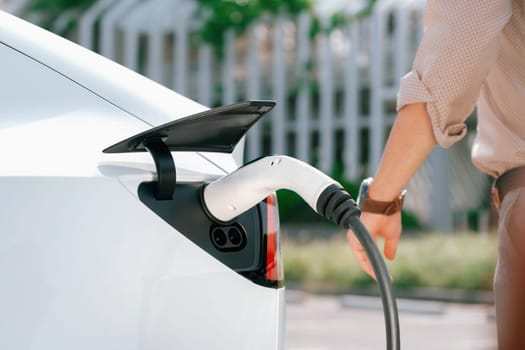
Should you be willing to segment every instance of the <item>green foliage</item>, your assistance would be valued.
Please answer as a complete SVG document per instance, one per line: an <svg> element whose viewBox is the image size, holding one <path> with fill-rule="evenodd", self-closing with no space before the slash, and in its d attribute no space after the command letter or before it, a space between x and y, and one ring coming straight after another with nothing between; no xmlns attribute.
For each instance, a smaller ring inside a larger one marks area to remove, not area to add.
<svg viewBox="0 0 525 350"><path fill-rule="evenodd" d="M394 288L445 288L471 290L492 290L492 278L496 262L497 250L497 235L468 234L427 234L416 236L402 236L395 261L387 263L390 272L394 279ZM362 271L352 254L345 239L340 238L329 241L313 241L306 243L300 243L289 240L285 240L282 246L286 281L307 286L317 291L336 290L344 291L352 288L376 285L374 281Z"/></svg>
<svg viewBox="0 0 525 350"><path fill-rule="evenodd" d="M222 49L225 31L232 30L239 35L245 32L251 23L265 15L276 15L280 13L286 14L293 17L304 11L311 11L312 5L311 0L225 0L221 1L211 0L197 0L199 7L197 17L202 21L201 30L201 39L213 46L218 54L222 53Z"/></svg>
<svg viewBox="0 0 525 350"><path fill-rule="evenodd" d="M374 5L376 4L377 0L368 0L366 6L358 12L352 15L348 15L343 12L337 12L331 15L325 26L321 25L320 17L314 17L314 21L311 30L311 36L313 37L320 33L329 33L334 30L338 28L342 28L348 25L353 21L362 19L368 17L372 13Z"/></svg>
<svg viewBox="0 0 525 350"><path fill-rule="evenodd" d="M81 10L87 8L93 4L94 4L95 0L36 0L31 3L30 10L36 12L41 12L55 16L64 11L71 10Z"/></svg>
<svg viewBox="0 0 525 350"><path fill-rule="evenodd" d="M341 12L334 14L329 18L328 23L323 26L319 17L313 14L313 0L225 0L221 1L211 0L196 0L199 4L199 10L196 15L202 22L200 35L203 41L208 43L214 47L216 54L221 55L224 39L224 35L228 30L232 30L238 35L243 34L254 21L265 16L275 16L279 14L285 14L293 18L302 13L307 12L311 14L313 18L310 34L313 37L320 33L328 33L337 28L341 28L354 20L362 19L370 14L377 0L369 0L364 8L356 14L349 16Z"/></svg>

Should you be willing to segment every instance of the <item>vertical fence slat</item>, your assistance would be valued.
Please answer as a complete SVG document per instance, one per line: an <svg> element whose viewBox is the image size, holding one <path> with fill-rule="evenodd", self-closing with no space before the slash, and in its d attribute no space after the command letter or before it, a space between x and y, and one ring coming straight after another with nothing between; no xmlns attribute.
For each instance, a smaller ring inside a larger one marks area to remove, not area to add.
<svg viewBox="0 0 525 350"><path fill-rule="evenodd" d="M89 49L94 49L94 29L96 21L108 7L112 4L114 0L99 0L92 6L88 10L84 12L79 21L79 35L78 39L80 45Z"/></svg>
<svg viewBox="0 0 525 350"><path fill-rule="evenodd" d="M233 30L228 30L225 34L224 43L225 41L224 48L223 77L223 95L222 100L223 104L230 104L235 102L235 70L236 66L235 43L235 36Z"/></svg>
<svg viewBox="0 0 525 350"><path fill-rule="evenodd" d="M286 132L285 127L286 109L286 65L285 58L284 33L284 21L282 17L278 17L274 24L272 40L273 41L272 64L272 84L273 98L278 102L272 113L272 152L276 154L281 154L285 152L285 140Z"/></svg>
<svg viewBox="0 0 525 350"><path fill-rule="evenodd" d="M424 15L425 5L424 7L425 2L421 1L415 6L419 5L417 8L417 12L418 14L417 19L417 23L416 25L418 33L417 34L417 42L420 42L422 38L424 30L423 19L424 21Z"/></svg>
<svg viewBox="0 0 525 350"><path fill-rule="evenodd" d="M159 83L163 83L163 42L163 37L162 32L155 28L150 30L148 34L148 51L146 69L146 75L151 79Z"/></svg>
<svg viewBox="0 0 525 350"><path fill-rule="evenodd" d="M429 159L431 168L429 185L430 199L429 207L430 219L430 223L433 228L442 232L452 232L452 216L450 204L450 195L449 191L450 185L450 156L447 150L440 147L435 147L431 153Z"/></svg>
<svg viewBox="0 0 525 350"><path fill-rule="evenodd" d="M382 151L384 139L384 115L382 94L384 82L384 53L385 17L385 11L379 2L374 11L372 19L373 23L372 27L371 50L369 53L370 61L370 126L369 130L370 142L369 167L369 175L374 173L379 163Z"/></svg>
<svg viewBox="0 0 525 350"><path fill-rule="evenodd" d="M297 157L305 162L309 162L311 149L310 140L310 125L311 103L311 94L310 83L311 75L310 70L311 56L310 37L311 17L309 13L304 13L299 16L297 26L297 57L296 64L297 76L300 86L296 103L296 143Z"/></svg>
<svg viewBox="0 0 525 350"><path fill-rule="evenodd" d="M115 60L115 47L116 49L115 30L117 21L128 11L129 11L136 1L134 0L124 0L117 3L107 11L102 19L101 24L101 29L99 38L100 40L100 53L104 56L110 59Z"/></svg>
<svg viewBox="0 0 525 350"><path fill-rule="evenodd" d="M24 10L28 4L30 0L19 0L15 1L8 1L4 2L0 1L0 9L16 16L19 16Z"/></svg>
<svg viewBox="0 0 525 350"><path fill-rule="evenodd" d="M333 120L334 114L334 92L333 61L332 52L329 41L330 37L324 34L319 37L318 48L319 68L320 104L319 129L320 143L319 166L322 171L326 172L330 172L333 164L334 154L334 148L335 132Z"/></svg>
<svg viewBox="0 0 525 350"><path fill-rule="evenodd" d="M248 43L248 49L246 66L247 68L247 99L257 99L261 98L260 94L261 86L261 68L260 55L261 47L259 29L257 25L253 25L249 30ZM252 127L249 132L247 137L248 147L248 159L254 159L262 155L261 146L262 142L261 127L261 121Z"/></svg>
<svg viewBox="0 0 525 350"><path fill-rule="evenodd" d="M181 94L185 94L188 90L187 85L188 57L189 59L188 48L189 50L188 41L189 32L188 28L186 18L178 18L178 19L174 34L175 42L173 46L174 51L173 56L175 60L175 64L174 75L172 79L174 90Z"/></svg>
<svg viewBox="0 0 525 350"><path fill-rule="evenodd" d="M396 20L395 22L396 26L395 39L396 44L395 47L395 53L394 57L395 61L395 67L396 87L398 87L398 79L402 77L406 73L410 53L409 52L409 47L408 42L409 38L408 27L408 12L409 10L407 4L400 4L395 11Z"/></svg>
<svg viewBox="0 0 525 350"><path fill-rule="evenodd" d="M350 47L348 55L345 62L345 69L344 114L344 131L345 135L344 152L344 163L345 175L348 179L355 180L359 175L359 120L359 90L359 69L357 59L360 47L359 42L359 23L353 22L347 32L350 40Z"/></svg>
<svg viewBox="0 0 525 350"><path fill-rule="evenodd" d="M56 33L61 33L67 29L70 23L76 20L77 16L78 15L74 12L76 11L68 10L64 11L62 11L60 15L56 18L54 20L51 26L50 30Z"/></svg>
<svg viewBox="0 0 525 350"><path fill-rule="evenodd" d="M134 70L138 70L138 60L137 62L138 54L138 47L139 35L137 31L129 29L124 32L124 51L123 64L128 68Z"/></svg>
<svg viewBox="0 0 525 350"><path fill-rule="evenodd" d="M198 93L197 91L198 101L203 105L211 107L212 103L213 80L212 73L212 49L209 45L205 44L199 47L198 60L198 86Z"/></svg>

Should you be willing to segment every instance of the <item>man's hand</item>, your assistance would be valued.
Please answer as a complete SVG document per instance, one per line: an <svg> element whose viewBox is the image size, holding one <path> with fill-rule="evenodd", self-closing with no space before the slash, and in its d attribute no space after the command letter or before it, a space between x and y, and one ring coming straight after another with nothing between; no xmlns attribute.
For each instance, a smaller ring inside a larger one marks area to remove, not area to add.
<svg viewBox="0 0 525 350"><path fill-rule="evenodd" d="M368 193L369 197L375 200L389 202L396 198L406 186L409 180L424 161L436 143L430 118L425 103L413 103L405 106L399 111L388 138L382 158ZM390 216L362 212L361 220L376 241L379 236L385 239L384 256L390 260L394 259L396 253L398 241L401 234L401 212ZM348 239L352 249L361 267L370 275L374 277L373 269L362 246L352 232L348 231Z"/></svg>
<svg viewBox="0 0 525 350"><path fill-rule="evenodd" d="M384 254L387 259L392 260L395 258L398 242L399 241L402 229L401 218L401 212L399 212L390 216L365 212L361 213L361 220L370 233L373 238L377 243L377 237L383 237L385 241L384 250ZM351 230L348 230L347 237L352 250L358 262L365 272L375 279L375 274L364 249L355 235Z"/></svg>

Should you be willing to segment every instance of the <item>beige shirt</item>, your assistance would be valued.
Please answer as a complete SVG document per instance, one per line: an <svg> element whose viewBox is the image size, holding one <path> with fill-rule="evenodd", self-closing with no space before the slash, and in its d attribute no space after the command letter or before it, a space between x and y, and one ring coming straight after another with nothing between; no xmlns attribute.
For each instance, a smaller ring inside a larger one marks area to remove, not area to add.
<svg viewBox="0 0 525 350"><path fill-rule="evenodd" d="M413 70L402 78L397 103L398 110L408 103L426 102L437 142L444 147L448 147L463 137L466 132L465 120L473 111L477 102L478 128L472 151L472 158L475 165L485 172L497 176L510 169L525 164L525 0L428 0L425 12L425 31L413 63Z"/></svg>

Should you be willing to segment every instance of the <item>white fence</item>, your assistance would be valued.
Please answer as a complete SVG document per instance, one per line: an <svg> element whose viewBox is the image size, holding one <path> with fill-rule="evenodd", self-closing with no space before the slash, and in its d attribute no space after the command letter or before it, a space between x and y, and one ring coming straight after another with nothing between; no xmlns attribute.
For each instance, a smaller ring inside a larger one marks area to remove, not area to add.
<svg viewBox="0 0 525 350"><path fill-rule="evenodd" d="M292 154L304 160L316 163L323 171L331 171L337 160L343 165L347 176L354 179L362 174L360 158L367 159L370 172L378 164L386 132L392 121L392 107L397 87L397 78L407 72L414 51L418 33L414 28L421 28L421 1L383 1L379 3L371 17L326 35L310 38L311 16L305 13L294 20L283 17L255 24L242 38L236 38L232 32L224 32L224 55L222 60L215 59L212 47L190 40L200 25L195 19L196 4L190 1L176 1L101 0L80 18L79 41L83 46L97 50L102 54L125 65L206 105L226 104L243 99L256 98L273 99L279 103L265 125L261 125L250 133L247 143L248 159L267 152ZM363 92L369 93L370 111L365 114L359 107ZM369 131L366 142L362 142L362 130ZM368 154L360 154L364 148Z"/></svg>
<svg viewBox="0 0 525 350"><path fill-rule="evenodd" d="M55 21L53 30L60 31L72 17L78 20L76 39L80 44L116 61L208 106L226 104L245 99L271 99L277 101L277 106L263 123L254 127L247 136L246 151L248 160L267 153L289 154L316 165L326 172L332 172L335 166L342 166L347 178L353 180L374 172L380 158L387 132L393 122L399 77L409 70L421 34L424 0L379 0L368 18L353 22L343 28L311 38L312 17L305 13L293 19L282 16L261 21L255 24L242 37L236 37L232 31L224 33L223 55L221 59L214 55L214 48L195 39L201 26L195 16L196 4L189 0L99 0L89 10L80 15L66 12ZM470 167L464 144L461 152L454 152L445 167L427 163L408 187L414 194L406 204L424 219L443 229L451 228L450 208L470 208L479 203L482 193L476 186L484 187L486 180ZM447 165L453 164L454 178L467 179L460 184L444 181L443 186L459 190L452 192L437 189L436 196L429 195L433 178L446 179ZM5 0L14 5L28 0ZM443 208L437 218L432 208Z"/></svg>

